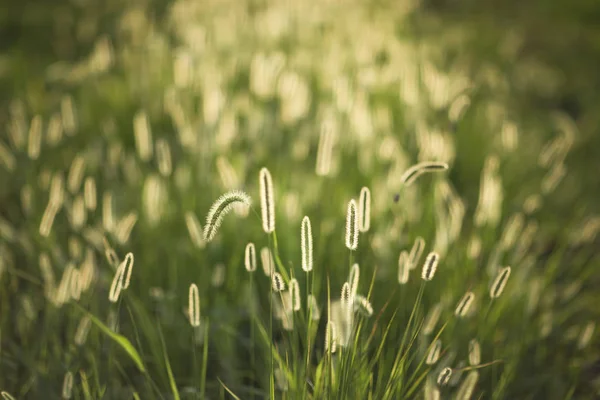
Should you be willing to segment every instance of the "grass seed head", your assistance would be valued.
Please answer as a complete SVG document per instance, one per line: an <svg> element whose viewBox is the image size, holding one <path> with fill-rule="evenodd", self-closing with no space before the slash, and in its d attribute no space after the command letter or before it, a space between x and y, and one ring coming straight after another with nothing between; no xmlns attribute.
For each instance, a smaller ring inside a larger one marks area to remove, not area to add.
<svg viewBox="0 0 600 400"><path fill-rule="evenodd" d="M346 247L350 250L356 250L358 243L358 232L357 209L356 203L353 198L348 204L347 210L346 221L346 230L345 243Z"/></svg>
<svg viewBox="0 0 600 400"><path fill-rule="evenodd" d="M198 286L194 283L192 283L189 288L188 305L188 310L189 320L192 327L198 327L200 324L200 304Z"/></svg>
<svg viewBox="0 0 600 400"><path fill-rule="evenodd" d="M511 273L511 267L507 266L502 269L498 272L497 276L492 285L490 291L490 297L493 299L498 298L502 293L506 285Z"/></svg>
<svg viewBox="0 0 600 400"><path fill-rule="evenodd" d="M449 381L452 374L452 369L448 367L445 367L439 374L437 380L437 384L440 386L445 386L448 382Z"/></svg>
<svg viewBox="0 0 600 400"><path fill-rule="evenodd" d="M426 364L428 365L432 365L436 363L439 359L441 353L442 345L442 344L441 340L437 339L430 348L426 358Z"/></svg>
<svg viewBox="0 0 600 400"><path fill-rule="evenodd" d="M310 220L307 215L302 219L301 228L301 244L302 266L303 271L308 272L312 271L313 267L313 247L312 232Z"/></svg>
<svg viewBox="0 0 600 400"><path fill-rule="evenodd" d="M367 232L370 228L371 202L371 193L368 187L362 187L359 198L358 219L358 228L360 232Z"/></svg>
<svg viewBox="0 0 600 400"><path fill-rule="evenodd" d="M254 272L256 269L256 252L254 243L248 243L245 249L245 254L244 261L245 267L248 272Z"/></svg>
<svg viewBox="0 0 600 400"><path fill-rule="evenodd" d="M426 281L431 281L435 274L439 260L439 255L435 252L430 252L426 258L422 271L422 279Z"/></svg>
<svg viewBox="0 0 600 400"><path fill-rule="evenodd" d="M243 204L250 207L251 199L247 194L241 191L234 190L226 193L217 199L210 209L206 219L206 224L204 228L204 240L209 243L214 237L223 220L224 216L229 212L237 205Z"/></svg>
<svg viewBox="0 0 600 400"><path fill-rule="evenodd" d="M272 287L274 292L281 292L285 290L285 284L283 278L280 273L276 272L275 271L272 275Z"/></svg>
<svg viewBox="0 0 600 400"><path fill-rule="evenodd" d="M455 315L458 317L464 317L468 315L472 305L475 297L475 293L468 291L462 298L457 305L456 309L455 310Z"/></svg>
<svg viewBox="0 0 600 400"><path fill-rule="evenodd" d="M481 360L481 348L479 342L475 339L471 339L469 343L469 351L468 355L469 363L471 366L475 366L480 364Z"/></svg>
<svg viewBox="0 0 600 400"><path fill-rule="evenodd" d="M275 206L273 184L271 174L267 168L263 167L260 171L259 175L261 210L263 230L267 233L272 233L275 229Z"/></svg>

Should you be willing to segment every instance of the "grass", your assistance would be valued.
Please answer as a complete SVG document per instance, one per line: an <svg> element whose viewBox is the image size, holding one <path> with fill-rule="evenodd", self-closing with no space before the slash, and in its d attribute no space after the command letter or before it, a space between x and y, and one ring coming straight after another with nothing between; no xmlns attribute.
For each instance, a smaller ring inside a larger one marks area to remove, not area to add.
<svg viewBox="0 0 600 400"><path fill-rule="evenodd" d="M65 375L72 377L71 398L208 399L400 399L404 398L593 399L598 395L597 297L599 220L594 213L595 197L579 186L580 174L569 169L584 146L577 122L558 110L519 110L512 101L522 90L507 72L484 60L473 66L473 59L458 52L470 32L440 27L413 5L300 3L292 10L275 2L230 4L177 0L159 18L149 8L131 3L116 8L113 26L99 29L81 59L54 63L11 102L0 140L0 389L16 398L62 398ZM187 294L192 282L198 286L200 325L190 326ZM129 252L136 257L129 288L120 288L124 272L119 265ZM257 263L274 263L248 272L244 262L247 244L254 243ZM475 297L467 311L456 317L456 307L467 292ZM531 74L531 84L552 86L552 75ZM274 293L271 270L281 275L286 290ZM291 279L298 283L300 310L289 292ZM274 186L264 202L265 171L269 171ZM42 127L39 153L28 143ZM433 252L440 258L435 269L425 260ZM253 203L247 208L225 201L233 190L236 203ZM474 338L479 344L480 358L470 354ZM410 168L420 163L431 163L425 172ZM327 327L336 334L325 344ZM438 357L426 358L441 343ZM369 201L359 199L368 187ZM411 251L422 240L422 252ZM85 19L76 26L85 32Z"/></svg>

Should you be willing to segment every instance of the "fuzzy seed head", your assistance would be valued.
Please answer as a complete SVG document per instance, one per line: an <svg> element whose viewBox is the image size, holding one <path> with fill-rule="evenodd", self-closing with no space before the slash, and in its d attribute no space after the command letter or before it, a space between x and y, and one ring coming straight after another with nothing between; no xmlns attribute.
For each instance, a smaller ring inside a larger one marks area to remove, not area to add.
<svg viewBox="0 0 600 400"><path fill-rule="evenodd" d="M437 303L429 312L425 321L422 331L424 335L429 335L433 332L438 321L441 315L442 308L441 303Z"/></svg>
<svg viewBox="0 0 600 400"><path fill-rule="evenodd" d="M471 400L476 385L479 378L479 372L473 369L467 376L460 386L457 392L456 399L459 400Z"/></svg>
<svg viewBox="0 0 600 400"><path fill-rule="evenodd" d="M292 278L289 283L289 292L292 310L295 311L299 311L301 308L301 303L299 283L297 279L293 278Z"/></svg>
<svg viewBox="0 0 600 400"><path fill-rule="evenodd" d="M261 264L265 275L269 277L270 277L272 273L274 270L275 263L271 252L269 248L264 246L261 250L260 254L261 260Z"/></svg>
<svg viewBox="0 0 600 400"><path fill-rule="evenodd" d="M72 395L73 381L73 375L70 371L65 374L63 382L62 393L62 399L70 399Z"/></svg>
<svg viewBox="0 0 600 400"><path fill-rule="evenodd" d="M493 299L498 298L502 293L506 285L511 272L511 267L507 266L500 270L490 289L490 297Z"/></svg>
<svg viewBox="0 0 600 400"><path fill-rule="evenodd" d="M369 317L373 315L373 308L371 304L367 298L361 295L356 295L354 298L354 305L358 312L366 317Z"/></svg>
<svg viewBox="0 0 600 400"><path fill-rule="evenodd" d="M347 316L350 316L352 312L353 308L353 302L350 284L347 282L345 282L342 287L341 294L341 306L344 311L345 311Z"/></svg>
<svg viewBox="0 0 600 400"><path fill-rule="evenodd" d="M423 238L419 236L415 240L411 249L408 259L408 263L410 270L415 269L419 262L425 247L425 242Z"/></svg>
<svg viewBox="0 0 600 400"><path fill-rule="evenodd" d="M281 292L285 290L285 284L283 279L280 273L276 272L275 271L272 275L272 287L274 292Z"/></svg>
<svg viewBox="0 0 600 400"><path fill-rule="evenodd" d="M440 341L439 339L434 342L432 346L431 346L426 359L426 364L428 365L432 365L436 363L439 359L439 357L441 353L442 346L441 339Z"/></svg>
<svg viewBox="0 0 600 400"><path fill-rule="evenodd" d="M305 216L302 221L301 226L301 244L302 266L303 271L308 272L312 271L313 267L313 245L311 224L308 216Z"/></svg>
<svg viewBox="0 0 600 400"><path fill-rule="evenodd" d="M134 261L134 257L132 253L130 252L128 253L127 253L123 262L125 266L124 267L124 281L122 289L126 289L129 287L133 268Z"/></svg>
<svg viewBox="0 0 600 400"><path fill-rule="evenodd" d="M123 276L125 272L125 263L120 263L116 271L110 288L109 295L109 300L114 303L117 302L122 289L123 281Z"/></svg>
<svg viewBox="0 0 600 400"><path fill-rule="evenodd" d="M475 293L468 291L462 298L457 305L456 309L455 310L455 315L458 317L464 317L468 315L472 305L475 297Z"/></svg>
<svg viewBox="0 0 600 400"><path fill-rule="evenodd" d="M241 191L234 190L226 193L217 199L210 209L206 219L206 224L204 228L204 240L209 243L214 237L223 220L224 216L228 213L235 207L241 205L245 205L249 207L251 204L251 199L247 194Z"/></svg>
<svg viewBox="0 0 600 400"><path fill-rule="evenodd" d="M430 252L426 258L422 271L422 279L426 281L431 281L435 274L439 260L439 255L435 252Z"/></svg>
<svg viewBox="0 0 600 400"><path fill-rule="evenodd" d="M448 169L448 164L443 162L434 162L429 161L425 162L422 162L412 166L407 170L405 171L400 179L403 185L409 186L420 176L425 173L430 172L444 171Z"/></svg>
<svg viewBox="0 0 600 400"><path fill-rule="evenodd" d="M468 355L469 363L472 366L476 366L480 364L481 360L481 350L479 342L475 339L471 339L469 343L469 351Z"/></svg>
<svg viewBox="0 0 600 400"><path fill-rule="evenodd" d="M370 191L368 187L362 187L359 198L358 219L358 227L360 232L367 232L370 228L371 201L371 195Z"/></svg>
<svg viewBox="0 0 600 400"><path fill-rule="evenodd" d="M356 203L353 198L348 204L347 210L346 223L346 230L345 243L346 247L350 250L356 250L358 243L358 232L357 209Z"/></svg>
<svg viewBox="0 0 600 400"><path fill-rule="evenodd" d="M188 311L190 323L192 327L198 327L200 324L200 308L199 293L198 288L196 284L192 283L189 288L188 305Z"/></svg>
<svg viewBox="0 0 600 400"><path fill-rule="evenodd" d="M445 367L439 374L437 380L438 385L441 386L445 386L448 382L449 381L452 374L452 369L448 367Z"/></svg>
<svg viewBox="0 0 600 400"><path fill-rule="evenodd" d="M409 259L408 253L405 251L401 251L398 261L398 282L401 284L406 284L409 279L410 268Z"/></svg>
<svg viewBox="0 0 600 400"><path fill-rule="evenodd" d="M245 249L245 257L244 259L245 263L245 267L248 272L254 272L256 269L256 252L254 243L248 243Z"/></svg>
<svg viewBox="0 0 600 400"><path fill-rule="evenodd" d="M275 207L273 186L271 174L268 169L263 167L260 171L259 176L261 209L263 229L266 233L272 233L275 229Z"/></svg>

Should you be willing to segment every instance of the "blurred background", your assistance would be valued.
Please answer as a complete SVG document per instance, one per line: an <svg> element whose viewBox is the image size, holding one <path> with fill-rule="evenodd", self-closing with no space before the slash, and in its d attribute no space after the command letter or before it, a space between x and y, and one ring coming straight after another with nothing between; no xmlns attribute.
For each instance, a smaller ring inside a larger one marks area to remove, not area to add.
<svg viewBox="0 0 600 400"><path fill-rule="evenodd" d="M67 370L88 367L105 344L95 337L84 356L73 350L68 338L81 318L75 311L66 316L45 304L43 294L57 307L61 307L38 268L42 254L50 254L58 282L72 260L82 261L83 248L90 249L99 261L97 295L88 297L90 310L104 316L113 311L105 296L115 271L105 262L102 235L106 235L121 256L131 250L147 273L133 283L138 320L158 297L165 334L177 339L168 344L178 382L190 386L184 298L190 281L202 281L201 293L216 341L210 344L209 392L219 393L218 375L242 393L265 388L265 375L248 377L248 319L245 281L238 279L245 242L262 234L259 224L226 223L212 248L189 236L191 215L202 221L213 200L228 189L244 189L258 202L257 175L261 166L268 166L276 180L280 245L290 260L299 260L298 226L301 215L315 216L315 232L320 235L318 263L329 266L333 282L340 287L347 272L335 263L347 256L341 242L346 202L367 184L375 194L373 204L374 233L363 252L367 277L378 265L378 289L371 300L379 308L398 287L393 277L399 249L410 246L417 232L448 255L448 265L461 266L443 295L448 304L464 292L462 284L475 277L482 293L501 262L515 262L513 300L523 306L531 278L548 291L537 312L520 310L537 325L554 319L558 333L521 337L519 313L497 313L507 320L504 330L481 340L491 349L497 337L506 338L518 356L496 398L593 398L600 387L597 344L588 354L574 356L573 342L587 322L598 320L597 300L600 217L600 2L592 0L352 0L348 1L218 0L58 0L54 1L4 0L0 6L0 285L0 316L4 358L0 361L0 385L34 397L56 388ZM400 174L414 163L429 160L449 162L448 179L428 180L400 201L401 224L389 215ZM42 235L40 226L55 188L65 196L52 231ZM529 249L509 237L510 251L497 239L509 229L531 225ZM123 382L122 375L101 370L115 397L141 382ZM97 186L98 210L83 199L83 175ZM43 351L33 351L43 314L45 323L61 329L46 332ZM152 359L163 391L168 391L160 353ZM334 149L330 167L318 166L326 141ZM446 200L455 207L441 217L430 210L447 207ZM132 338L133 327L123 322L122 332ZM43 135L42 151L29 143ZM46 368L58 360L65 363L56 371ZM519 372L531 374L525 383L518 380ZM565 326L573 327L568 338L561 334Z"/></svg>

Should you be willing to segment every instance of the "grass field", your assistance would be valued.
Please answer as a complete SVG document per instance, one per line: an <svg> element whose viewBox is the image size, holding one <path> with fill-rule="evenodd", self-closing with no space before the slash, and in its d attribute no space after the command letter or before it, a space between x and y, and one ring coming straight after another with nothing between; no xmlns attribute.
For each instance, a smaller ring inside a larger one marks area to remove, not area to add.
<svg viewBox="0 0 600 400"><path fill-rule="evenodd" d="M0 113L0 364L0 391L5 399L594 399L600 396L600 342L597 336L600 220L594 108L589 97L582 97L580 118L552 101L564 93L565 77L542 58L522 56L528 37L508 31L497 47L474 57L478 26L443 19L416 1L176 1L167 3L77 2L49 14L58 40L52 42L54 56L28 54L10 50L0 58L4 108Z"/></svg>

